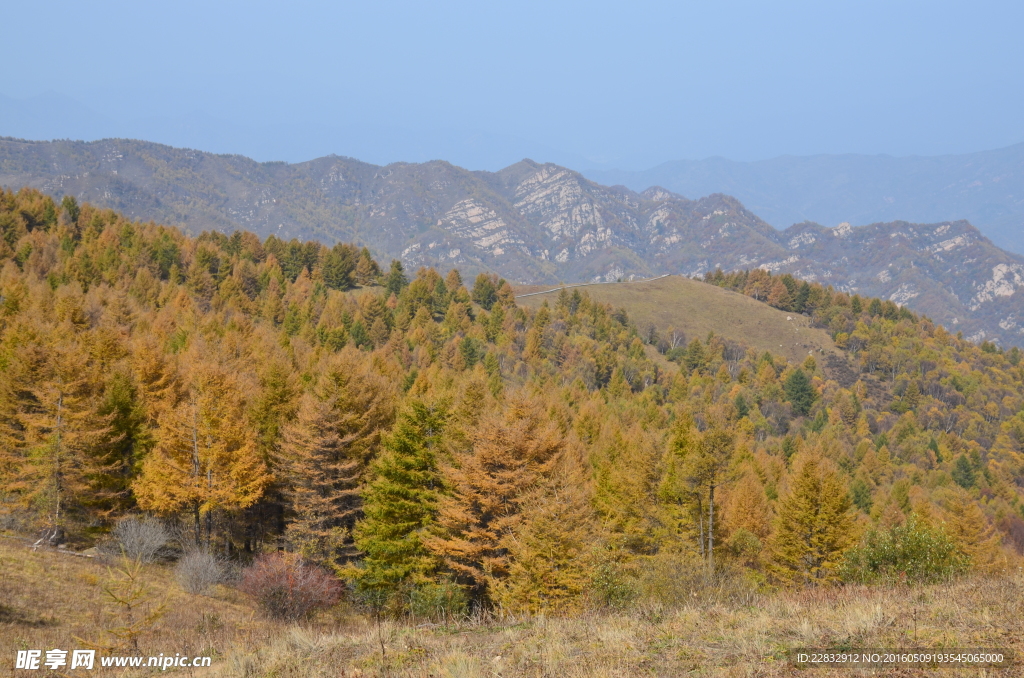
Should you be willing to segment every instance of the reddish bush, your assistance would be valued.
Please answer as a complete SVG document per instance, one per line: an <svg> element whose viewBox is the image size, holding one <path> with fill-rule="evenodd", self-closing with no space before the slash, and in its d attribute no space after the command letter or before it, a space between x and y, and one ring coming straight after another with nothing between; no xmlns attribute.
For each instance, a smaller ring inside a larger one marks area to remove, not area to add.
<svg viewBox="0 0 1024 678"><path fill-rule="evenodd" d="M244 571L239 589L255 598L258 603L270 616L281 619L295 620L307 617L317 610L329 607L337 602L341 594L341 587L339 581L321 568L305 563L295 555L279 553L260 556L253 565Z"/></svg>

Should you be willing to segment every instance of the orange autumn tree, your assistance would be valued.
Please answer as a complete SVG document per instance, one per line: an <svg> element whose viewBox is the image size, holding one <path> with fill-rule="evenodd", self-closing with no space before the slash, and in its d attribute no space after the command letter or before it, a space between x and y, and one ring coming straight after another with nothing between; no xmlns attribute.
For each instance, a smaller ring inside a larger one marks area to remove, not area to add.
<svg viewBox="0 0 1024 678"><path fill-rule="evenodd" d="M425 540L426 547L439 557L458 583L466 587L473 599L487 601L491 582L509 575L510 559L504 540L508 534L517 532L522 522L523 503L527 495L551 470L565 444L562 434L537 405L521 395L511 399L503 411L484 418L470 434L471 449L457 457L455 466L448 469L446 479L452 490L451 496L442 497L437 518L438 534Z"/></svg>
<svg viewBox="0 0 1024 678"><path fill-rule="evenodd" d="M736 484L728 496L724 509L723 523L729 536L727 544L730 550L745 564L752 566L757 564L763 546L770 533L772 516L770 506L762 484L754 471L748 471Z"/></svg>
<svg viewBox="0 0 1024 678"><path fill-rule="evenodd" d="M295 418L283 427L277 455L284 494L289 503L289 517L284 536L290 545L306 558L327 564L334 563L348 545L351 556L351 533L362 506L361 491L368 460L380 444L381 433L393 424L396 395L392 382L358 358L359 352L351 348L326 359L318 366L319 377L311 390L302 396Z"/></svg>
<svg viewBox="0 0 1024 678"><path fill-rule="evenodd" d="M7 332L5 344L0 345L0 413L0 495L7 501L14 503L24 489L19 473L26 459L27 443L26 428L21 416L28 387L34 377L31 362L19 354L25 351L15 351L17 334Z"/></svg>
<svg viewBox="0 0 1024 678"><path fill-rule="evenodd" d="M1002 549L1000 534L990 524L981 508L973 501L967 493L958 488L949 492L949 496L945 503L945 508L948 516L945 526L948 532L957 544L960 550L969 560L973 571L991 574L1006 569L1008 564L1006 556Z"/></svg>
<svg viewBox="0 0 1024 678"><path fill-rule="evenodd" d="M211 540L213 512L247 508L260 499L272 477L259 453L254 429L247 420L244 401L240 387L225 370L218 366L198 362L193 364L184 380L188 385L187 394L180 402L161 413L156 434L157 443L145 462L134 488L140 508L166 515L187 512L191 513L196 544L202 543L202 519L205 518L207 543Z"/></svg>
<svg viewBox="0 0 1024 678"><path fill-rule="evenodd" d="M790 585L829 584L838 581L843 552L852 545L855 526L850 511L852 503L839 475L817 458L811 457L805 461L793 480L792 490L780 503L775 523L770 571L782 584Z"/></svg>
<svg viewBox="0 0 1024 678"><path fill-rule="evenodd" d="M523 497L520 521L516 529L505 533L500 544L508 554L509 564L507 577L490 579L490 598L506 610L532 612L578 610L585 600L585 593L593 580L601 543L582 446L576 445L560 454L557 467L547 478Z"/></svg>

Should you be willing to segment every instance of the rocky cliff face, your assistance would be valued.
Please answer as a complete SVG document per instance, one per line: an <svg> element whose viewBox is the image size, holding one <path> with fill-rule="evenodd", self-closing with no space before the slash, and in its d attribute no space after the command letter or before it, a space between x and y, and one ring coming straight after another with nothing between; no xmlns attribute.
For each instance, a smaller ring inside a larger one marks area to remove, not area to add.
<svg viewBox="0 0 1024 678"><path fill-rule="evenodd" d="M357 242L368 246L382 258L399 257L410 269L423 265L460 268L467 274L490 269L521 283L619 279L669 273L699 275L710 270L760 267L830 284L847 291L888 298L922 312L972 338L1024 344L1024 268L1024 259L998 249L965 221L918 225L901 222L831 229L804 222L779 233L731 197L717 194L693 201L657 187L638 193L622 187L601 186L566 168L525 160L496 173L466 171L443 161L382 167L334 156L298 164L260 163L238 156L220 156L137 141L32 142L0 139L0 183L11 188L29 184L57 196L67 195L122 211L131 217L180 225L191 231L248 229L263 236Z"/></svg>
<svg viewBox="0 0 1024 678"><path fill-rule="evenodd" d="M972 340L995 339L1004 344L1024 344L1024 294L1015 294L1024 284L1024 259L997 248L965 220L925 225L896 222L853 228L845 224L831 230L815 224L798 224L779 234L779 240L791 253L783 267L801 278L820 281L848 291L886 298L923 312L954 331L960 329Z"/></svg>

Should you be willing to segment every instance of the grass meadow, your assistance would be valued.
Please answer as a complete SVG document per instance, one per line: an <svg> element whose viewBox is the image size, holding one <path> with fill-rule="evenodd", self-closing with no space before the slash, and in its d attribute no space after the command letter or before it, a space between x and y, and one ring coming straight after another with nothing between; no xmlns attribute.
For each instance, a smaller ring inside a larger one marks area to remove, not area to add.
<svg viewBox="0 0 1024 678"><path fill-rule="evenodd" d="M205 595L188 595L177 585L170 564L145 564L139 577L146 590L132 611L137 627L139 652L145 656L176 653L213 656L211 668L169 670L179 675L221 677L330 677L346 676L437 677L730 676L851 675L849 670L827 669L799 670L787 658L794 648L1002 648L1024 653L1024 572L994 578L966 578L944 585L916 587L840 587L769 593L714 584L695 588L675 606L648 599L626 610L591 610L569 617L507 617L492 615L443 620L379 619L344 603L302 624L285 624L267 619L250 600L230 586L220 585ZM16 649L70 649L113 645L115 631L127 625L125 608L113 604L102 590L117 579L116 562L30 548L21 539L0 538L0 645L6 655L0 675L47 675L45 671L12 671ZM941 676L1024 676L1019 666L1005 669L943 669ZM916 676L935 675L919 669L857 671L857 675ZM157 669L97 669L87 675L155 675ZM164 613L149 623L144 619L162 604Z"/></svg>
<svg viewBox="0 0 1024 678"><path fill-rule="evenodd" d="M576 288L598 302L610 304L615 308L628 308L629 319L642 329L653 324L661 336L669 336L669 328L683 331L687 342L695 338L705 340L710 332L757 350L784 356L796 365L804 360L810 352L841 356L826 329L812 327L810 318L799 314L781 311L747 296L682 276L673 275L648 281L588 285ZM556 286L523 286L515 288L516 296L551 290L550 293L516 297L516 304L532 309L539 308L546 300L550 306L555 304L560 288Z"/></svg>

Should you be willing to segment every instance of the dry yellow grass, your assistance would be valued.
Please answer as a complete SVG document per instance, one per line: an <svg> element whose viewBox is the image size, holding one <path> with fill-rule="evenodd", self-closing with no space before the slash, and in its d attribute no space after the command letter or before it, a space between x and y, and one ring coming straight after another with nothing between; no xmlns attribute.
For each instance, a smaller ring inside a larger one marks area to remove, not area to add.
<svg viewBox="0 0 1024 678"><path fill-rule="evenodd" d="M653 603L627 613L591 613L571 618L470 619L444 624L381 622L341 607L306 625L284 625L264 619L243 596L224 586L209 596L190 596L177 589L168 566L152 564L144 573L157 598L168 602L168 612L140 642L143 654L186 652L214 656L212 668L177 671L183 675L229 677L426 676L460 678L483 676L731 676L850 675L849 671L818 669L809 674L791 667L785 653L796 647L915 647L1006 648L1024 654L1024 573L986 579L967 579L949 585L918 588L839 588L756 596L739 603L724 602L705 592L695 592L692 604L670 610ZM10 668L16 649L79 648L76 638L99 639L115 620L99 589L107 573L103 563L50 552L29 552L21 542L5 539L0 542L0 644ZM1018 666L1002 670L942 670L941 676L1016 676L1024 673ZM860 672L864 675L925 676L929 672L907 669L900 672ZM153 675L152 669L128 673L118 668L116 675Z"/></svg>
<svg viewBox="0 0 1024 678"><path fill-rule="evenodd" d="M629 316L640 328L652 323L663 334L670 327L683 330L688 339L698 338L705 340L709 332L763 352L769 351L795 362L803 361L809 353L822 351L841 356L827 332L810 326L809 318L775 309L744 295L681 276L669 276L651 281L589 285L577 288L598 301L627 309ZM517 304L536 309L546 300L553 305L561 287L525 286L514 289L517 296L549 289L550 293L516 297Z"/></svg>
<svg viewBox="0 0 1024 678"><path fill-rule="evenodd" d="M125 623L124 614L108 602L102 591L118 563L74 556L49 550L30 551L22 539L0 538L0 646L7 656L0 660L0 666L13 667L15 651L19 649L85 648L87 642L105 646L112 640L107 631ZM161 604L165 604L165 613L139 640L142 652L155 655L161 652L216 656L251 630L264 627L247 599L229 587L218 587L210 597L197 598L184 593L174 580L171 568L155 564L142 567L142 579L149 590L146 601L135 613L137 619Z"/></svg>

